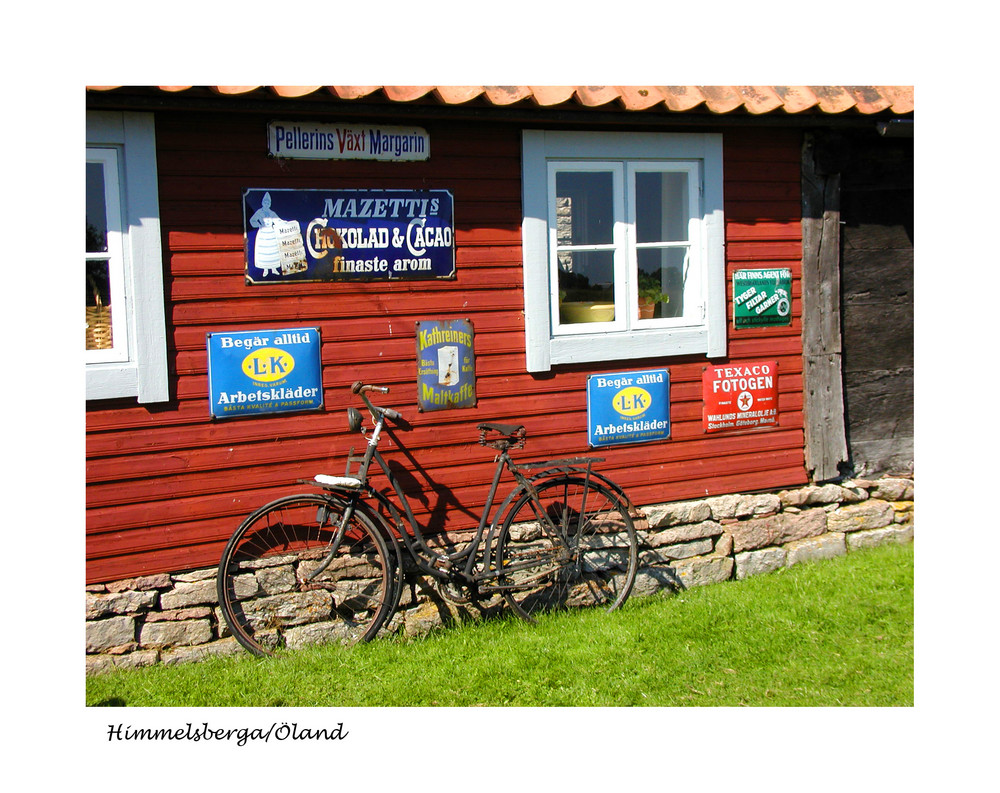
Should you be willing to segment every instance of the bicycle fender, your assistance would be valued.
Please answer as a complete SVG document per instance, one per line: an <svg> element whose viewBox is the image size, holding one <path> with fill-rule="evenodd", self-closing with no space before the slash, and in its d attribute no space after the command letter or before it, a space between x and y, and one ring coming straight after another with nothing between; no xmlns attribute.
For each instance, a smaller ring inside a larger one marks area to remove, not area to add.
<svg viewBox="0 0 1000 793"><path fill-rule="evenodd" d="M603 474L595 470L584 467L571 467L569 468L559 468L547 469L529 477L531 482L535 483L548 478L565 475L574 476L587 476L598 481L613 491L619 498L633 519L642 519L646 517L636 506L620 485Z"/></svg>

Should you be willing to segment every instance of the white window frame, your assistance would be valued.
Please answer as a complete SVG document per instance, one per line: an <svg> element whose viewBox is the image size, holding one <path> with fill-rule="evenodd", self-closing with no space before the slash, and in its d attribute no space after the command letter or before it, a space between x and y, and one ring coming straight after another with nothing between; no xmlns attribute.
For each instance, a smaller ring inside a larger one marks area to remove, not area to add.
<svg viewBox="0 0 1000 793"><path fill-rule="evenodd" d="M586 246L575 245L566 247L575 250L605 250L613 253L614 290L616 310L614 319L608 322L588 323L584 325L563 325L558 322L560 306L559 289L550 289L552 336L580 335L581 328L594 332L623 331L627 326L623 304L625 299L622 293L629 264L626 254L627 241L626 236L624 192L624 168L620 162L595 161L587 162L551 160L547 163L547 214L549 227L548 268L548 284L558 284L557 222L555 197L556 193L556 174L561 171L611 173L613 189L613 215L612 242Z"/></svg>
<svg viewBox="0 0 1000 793"><path fill-rule="evenodd" d="M110 351L85 351L87 400L134 397L142 404L169 400L164 300L154 120L151 113L88 111L86 121L88 157L96 149L95 155L114 166L105 167L106 187L109 194L109 252L112 258L112 309L114 320L114 349ZM116 200L119 213L112 217ZM116 174L117 184L108 184Z"/></svg>
<svg viewBox="0 0 1000 793"><path fill-rule="evenodd" d="M709 133L562 132L525 130L522 134L523 225L522 232L525 309L526 360L528 371L547 371L560 364L703 354L710 358L726 356L724 215L723 210L722 135ZM554 171L567 163L578 163L580 170L609 169L608 163L621 163L624 189L634 193L635 172L666 166L689 172L690 200L700 206L689 224L690 253L694 270L684 295L685 317L638 321L631 307L637 300L637 284L630 274L635 272L634 207L628 208L621 215L616 181L616 244L623 239L624 262L616 261L616 279L624 275L624 288L616 287L624 313L617 310L615 322L561 327L558 322L558 289L555 268Z"/></svg>
<svg viewBox="0 0 1000 793"><path fill-rule="evenodd" d="M124 362L129 360L128 330L125 281L126 275L123 246L125 236L122 225L119 167L120 148L107 146L87 147L87 164L97 163L101 165L104 179L104 205L106 216L106 250L102 252L86 252L87 261L106 261L110 291L110 306L122 307L118 312L112 311L112 347L107 349L86 350L86 363Z"/></svg>

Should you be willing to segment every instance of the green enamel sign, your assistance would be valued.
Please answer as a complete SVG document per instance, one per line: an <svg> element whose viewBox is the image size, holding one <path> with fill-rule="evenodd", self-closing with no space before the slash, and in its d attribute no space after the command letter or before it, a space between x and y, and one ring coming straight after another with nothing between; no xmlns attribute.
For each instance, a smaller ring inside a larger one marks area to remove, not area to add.
<svg viewBox="0 0 1000 793"><path fill-rule="evenodd" d="M733 282L734 325L736 329L756 327L789 325L791 321L791 270L786 268L779 269L739 270L734 273Z"/></svg>

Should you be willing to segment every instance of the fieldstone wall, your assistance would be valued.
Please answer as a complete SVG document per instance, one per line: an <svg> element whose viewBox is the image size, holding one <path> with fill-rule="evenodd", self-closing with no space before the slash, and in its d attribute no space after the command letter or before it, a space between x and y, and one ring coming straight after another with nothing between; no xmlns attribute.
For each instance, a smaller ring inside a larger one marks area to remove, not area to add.
<svg viewBox="0 0 1000 793"><path fill-rule="evenodd" d="M913 479L884 478L876 480L858 480L764 494L732 495L644 507L646 519L640 527L640 563L632 598L762 574L805 561L826 559L884 543L913 541ZM195 661L213 655L245 652L228 633L217 603L214 568L171 574L152 575L86 587L86 668L89 675L114 669ZM384 630L420 635L451 621L481 617L499 611L498 602L458 605L448 601L423 577L409 576L399 610Z"/></svg>

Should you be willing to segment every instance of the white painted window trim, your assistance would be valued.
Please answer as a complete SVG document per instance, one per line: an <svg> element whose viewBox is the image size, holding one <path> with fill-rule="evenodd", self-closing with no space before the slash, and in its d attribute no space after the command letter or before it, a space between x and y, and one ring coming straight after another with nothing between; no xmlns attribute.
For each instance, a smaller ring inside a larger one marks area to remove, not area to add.
<svg viewBox="0 0 1000 793"><path fill-rule="evenodd" d="M622 294L628 269L624 197L625 170L620 162L593 161L583 162L569 162L549 159L547 163L547 201L549 230L548 263L548 284L558 283L556 212L555 202L548 199L555 194L556 174L568 166L579 167L577 172L588 171L611 173L613 185L613 226L611 242L589 247L613 251L614 291L615 319L609 322L589 323L583 327L594 333L621 332L626 328L623 312L626 296ZM583 332L578 325L557 325L552 326L552 337L579 335ZM559 309L559 289L550 289L550 318L558 317ZM582 246L571 246L576 250Z"/></svg>
<svg viewBox="0 0 1000 793"><path fill-rule="evenodd" d="M523 208L522 238L525 309L526 361L528 371L547 371L560 364L702 354L712 359L726 355L725 278L722 135L709 133L557 132L525 129L522 134L522 174ZM553 334L550 282L549 161L575 160L583 162L614 159L627 161L674 160L698 161L701 168L701 218L691 243L699 245L704 266L702 270L705 316L699 323L667 327L649 327L623 332L602 332L561 335Z"/></svg>
<svg viewBox="0 0 1000 793"><path fill-rule="evenodd" d="M87 400L126 397L136 397L141 404L169 400L167 365L162 256L160 234L154 119L151 113L87 111L87 147L109 147L118 150L119 190L123 219L122 249L128 348L125 360L87 362L86 367L86 396Z"/></svg>
<svg viewBox="0 0 1000 793"><path fill-rule="evenodd" d="M120 151L118 147L87 147L87 164L97 163L101 166L104 183L104 203L106 215L106 250L102 252L89 252L85 255L89 263L93 261L106 262L110 289L110 305L123 307L120 311L120 319L116 312L112 312L113 330L113 347L108 349L89 350L85 352L87 364L125 362L129 360L128 330L125 281L126 277L123 244L125 236L122 226L123 213L121 204Z"/></svg>

